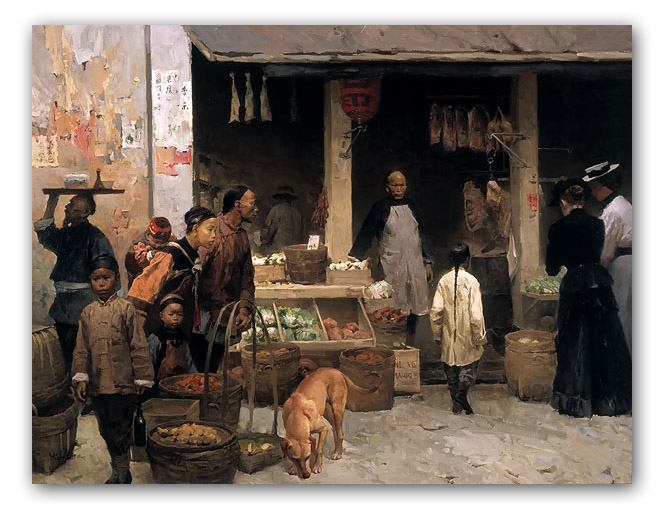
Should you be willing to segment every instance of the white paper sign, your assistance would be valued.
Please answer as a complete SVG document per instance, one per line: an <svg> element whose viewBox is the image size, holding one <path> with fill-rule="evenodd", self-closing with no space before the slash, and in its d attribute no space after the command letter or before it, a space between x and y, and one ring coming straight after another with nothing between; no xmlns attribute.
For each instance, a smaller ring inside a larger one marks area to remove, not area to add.
<svg viewBox="0 0 662 520"><path fill-rule="evenodd" d="M320 236L318 235L309 235L308 243L307 246L307 250L317 250L319 247Z"/></svg>

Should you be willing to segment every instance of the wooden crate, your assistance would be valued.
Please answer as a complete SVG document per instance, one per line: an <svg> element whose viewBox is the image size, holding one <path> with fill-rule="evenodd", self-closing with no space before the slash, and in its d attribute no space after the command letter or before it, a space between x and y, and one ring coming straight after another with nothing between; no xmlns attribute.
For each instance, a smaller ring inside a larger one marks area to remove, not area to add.
<svg viewBox="0 0 662 520"><path fill-rule="evenodd" d="M254 266L254 283L281 281L286 280L285 268L284 263L280 265L274 265Z"/></svg>
<svg viewBox="0 0 662 520"><path fill-rule="evenodd" d="M199 420L199 411L200 401L196 399L151 398L141 405L146 424L146 431L148 435L151 430L158 425L173 421L181 420L186 421L195 421ZM147 462L149 461L144 447L131 446L131 460L138 462Z"/></svg>
<svg viewBox="0 0 662 520"><path fill-rule="evenodd" d="M316 298L315 302L322 320L329 317L335 319L340 326L348 322L354 322L358 324L360 329L370 333L370 337L365 339L330 340L325 329L324 333L327 340L321 345L300 345L302 352L302 357L309 357L317 362L313 356L318 355L327 364L319 366L332 366L339 369L339 356L342 351L349 348L372 347L376 345L375 333L369 320L361 298ZM323 351L324 355L320 355Z"/></svg>
<svg viewBox="0 0 662 520"><path fill-rule="evenodd" d="M370 269L363 269L361 270L355 269L343 271L327 269L326 274L326 283L330 285L360 285L365 286L370 285L373 281L371 271Z"/></svg>
<svg viewBox="0 0 662 520"><path fill-rule="evenodd" d="M420 350L413 347L407 347L407 350L399 350L394 349L395 359L394 390L397 392L411 392L413 393L420 392Z"/></svg>

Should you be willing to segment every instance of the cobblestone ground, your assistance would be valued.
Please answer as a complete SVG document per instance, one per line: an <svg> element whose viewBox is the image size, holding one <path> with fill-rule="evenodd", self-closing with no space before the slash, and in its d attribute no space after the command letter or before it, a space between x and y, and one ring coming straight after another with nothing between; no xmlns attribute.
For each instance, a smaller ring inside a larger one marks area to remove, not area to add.
<svg viewBox="0 0 662 520"><path fill-rule="evenodd" d="M332 435L327 438L323 470L306 481L288 474L284 462L252 475L236 473L234 484L509 484L566 484L571 483L594 484L632 483L632 416L577 419L559 415L546 403L523 402L511 395L504 384L483 384L473 388L469 396L475 412L474 416L454 415L450 412L450 399L445 385L425 385L420 394L395 397L393 410L361 413L346 411L344 452L341 460L333 461L327 458L332 450ZM72 458L50 475L33 473L33 483L57 483L92 484L103 483L110 473L109 458L98 432L95 417L79 417L77 444ZM155 484L148 462L132 462L133 484ZM255 410L254 431L269 431L274 412L267 407ZM244 406L241 412L239 428L246 428L249 410ZM284 432L279 416L278 434L283 436Z"/></svg>

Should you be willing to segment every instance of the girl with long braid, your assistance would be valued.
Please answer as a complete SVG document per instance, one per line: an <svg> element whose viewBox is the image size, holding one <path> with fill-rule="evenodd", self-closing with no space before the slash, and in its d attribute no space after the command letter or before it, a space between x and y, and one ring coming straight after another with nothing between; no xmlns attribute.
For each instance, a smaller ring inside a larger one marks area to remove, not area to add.
<svg viewBox="0 0 662 520"><path fill-rule="evenodd" d="M430 313L432 328L436 341L441 342L441 359L447 376L449 392L451 396L453 413L458 414L463 410L468 414L472 414L473 410L468 401L467 394L471 386L475 385L478 363L484 351L483 346L486 342L486 335L479 281L467 271L470 257L469 246L460 242L451 248L450 257L454 267L439 280Z"/></svg>

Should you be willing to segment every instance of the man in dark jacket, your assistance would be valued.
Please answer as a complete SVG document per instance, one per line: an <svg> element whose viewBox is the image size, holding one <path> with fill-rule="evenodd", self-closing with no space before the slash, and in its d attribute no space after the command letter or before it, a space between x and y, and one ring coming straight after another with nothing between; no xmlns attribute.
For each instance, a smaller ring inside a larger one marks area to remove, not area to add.
<svg viewBox="0 0 662 520"><path fill-rule="evenodd" d="M392 285L395 306L410 314L407 325L407 344L413 343L417 317L429 314L429 293L427 285L433 279L433 257L425 235L422 231L420 212L411 200L405 197L407 186L405 174L397 170L390 173L386 180L386 191L388 195L374 204L365 220L350 252L349 256L363 261L375 235L379 242L380 260L386 281Z"/></svg>
<svg viewBox="0 0 662 520"><path fill-rule="evenodd" d="M57 255L57 261L49 277L54 281L56 293L54 301L48 313L53 318L67 367L70 370L75 346L79 320L82 310L97 299L91 288L89 277L90 268L94 259L104 253L114 258L112 247L102 231L88 222L88 217L96 212L96 204L91 194L82 193L73 197L65 207L65 218L61 228L55 227L54 214L58 201L58 195L50 195L43 217L33 224L40 244Z"/></svg>
<svg viewBox="0 0 662 520"><path fill-rule="evenodd" d="M207 347L207 342L199 335L207 335L215 323L222 308L228 303L241 301L234 319L232 334L237 335L248 328L251 322L255 291L251 249L247 233L242 227L242 223L251 223L255 221L258 211L254 192L242 185L232 186L225 194L223 201L223 215L218 220L217 236L209 250L201 250L202 269L200 281L198 302L200 311L200 325L194 332L190 347L192 356L198 370L203 371ZM210 361L210 371L216 371L221 361L224 345L224 339L231 309L229 307L223 314L215 340Z"/></svg>

